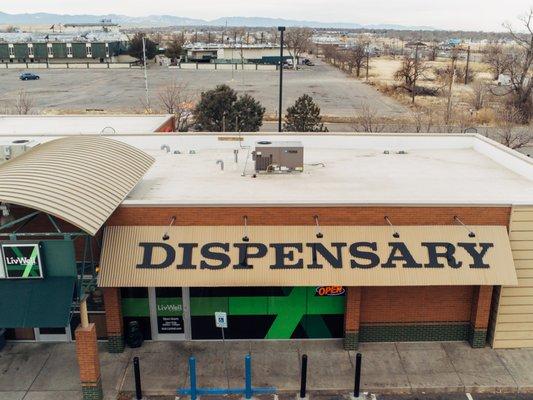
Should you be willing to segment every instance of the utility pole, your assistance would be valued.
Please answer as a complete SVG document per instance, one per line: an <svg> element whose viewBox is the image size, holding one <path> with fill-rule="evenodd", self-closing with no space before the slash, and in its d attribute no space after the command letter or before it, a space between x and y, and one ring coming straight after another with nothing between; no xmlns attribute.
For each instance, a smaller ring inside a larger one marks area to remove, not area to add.
<svg viewBox="0 0 533 400"><path fill-rule="evenodd" d="M464 84L466 85L468 84L469 74L470 55L470 46L468 46L467 51L467 57L465 75L465 79Z"/></svg>
<svg viewBox="0 0 533 400"><path fill-rule="evenodd" d="M369 75L369 50L367 47L366 54L366 80L368 83Z"/></svg>
<svg viewBox="0 0 533 400"><path fill-rule="evenodd" d="M150 100L149 99L148 79L147 72L146 53L146 49L145 36L142 37L143 53L143 58L144 72L145 88L146 106L148 111L151 112Z"/></svg>
<svg viewBox="0 0 533 400"><path fill-rule="evenodd" d="M282 97L283 89L283 60L284 54L283 56L284 50L284 32L286 28L283 26L281 26L277 28L280 33L280 58L279 67L280 71L279 88L279 104L278 127L278 132L282 132L282 113L283 115L282 107L283 107L282 103L283 95Z"/></svg>
<svg viewBox="0 0 533 400"><path fill-rule="evenodd" d="M414 73L413 77L412 94L412 104L416 103L415 102L416 83L418 71L418 52L419 44L417 43L415 47L415 56Z"/></svg>

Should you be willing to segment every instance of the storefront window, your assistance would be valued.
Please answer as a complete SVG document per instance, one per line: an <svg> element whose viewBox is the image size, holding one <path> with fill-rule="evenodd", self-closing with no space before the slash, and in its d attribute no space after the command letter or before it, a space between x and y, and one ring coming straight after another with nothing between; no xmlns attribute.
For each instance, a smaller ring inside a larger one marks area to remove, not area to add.
<svg viewBox="0 0 533 400"><path fill-rule="evenodd" d="M121 288L122 303L122 307L124 326L126 332L128 328L128 324L132 321L137 321L139 324L141 332L145 340L152 340L150 320L150 314L148 290L147 288Z"/></svg>
<svg viewBox="0 0 533 400"><path fill-rule="evenodd" d="M215 311L224 311L228 313L228 327L225 333L226 337L232 339L280 339L303 338L331 338L342 337L343 331L344 298L342 289L319 290L315 287L245 287L241 288L190 288L192 339L221 339L221 330L215 327L214 316Z"/></svg>

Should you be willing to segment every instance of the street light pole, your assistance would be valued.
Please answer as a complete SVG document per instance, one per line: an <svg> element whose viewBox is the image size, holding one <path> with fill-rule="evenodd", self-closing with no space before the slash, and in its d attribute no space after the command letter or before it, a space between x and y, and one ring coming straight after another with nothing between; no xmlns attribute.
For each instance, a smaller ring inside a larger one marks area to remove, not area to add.
<svg viewBox="0 0 533 400"><path fill-rule="evenodd" d="M281 26L277 28L280 33L280 58L279 67L280 71L279 88L279 104L278 127L278 132L282 132L282 109L283 105L282 104L283 82L283 70L284 36L285 26Z"/></svg>
<svg viewBox="0 0 533 400"><path fill-rule="evenodd" d="M143 56L144 73L145 87L146 106L149 112L150 111L151 113L150 99L149 101L148 82L147 70L146 55L146 50L145 37L143 36L142 38Z"/></svg>

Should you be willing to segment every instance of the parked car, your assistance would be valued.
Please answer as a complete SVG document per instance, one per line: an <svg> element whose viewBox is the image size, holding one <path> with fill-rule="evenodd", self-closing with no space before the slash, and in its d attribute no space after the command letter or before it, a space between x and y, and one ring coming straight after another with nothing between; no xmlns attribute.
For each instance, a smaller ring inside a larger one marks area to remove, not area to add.
<svg viewBox="0 0 533 400"><path fill-rule="evenodd" d="M315 65L312 61L308 59L304 59L302 62L303 65L310 66L315 66Z"/></svg>
<svg viewBox="0 0 533 400"><path fill-rule="evenodd" d="M33 73L29 72L25 72L21 74L19 78L21 79L19 80L39 80L40 78L39 76Z"/></svg>

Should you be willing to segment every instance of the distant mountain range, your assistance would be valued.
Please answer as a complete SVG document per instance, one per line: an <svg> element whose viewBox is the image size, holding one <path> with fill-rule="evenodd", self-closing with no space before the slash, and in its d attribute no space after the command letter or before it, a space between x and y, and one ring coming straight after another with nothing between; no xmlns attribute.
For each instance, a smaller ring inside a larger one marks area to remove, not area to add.
<svg viewBox="0 0 533 400"><path fill-rule="evenodd" d="M408 26L388 24L363 25L355 23L326 22L256 17L222 17L211 21L168 15L151 15L144 17L132 17L118 14L96 15L81 14L77 15L42 13L11 14L0 12L0 25L35 25L65 23L96 23L104 19L109 19L113 22L122 25L149 27L186 26L207 26L272 27L278 26L320 28L355 29L365 28L370 29L415 30L434 30L434 28L423 26Z"/></svg>

